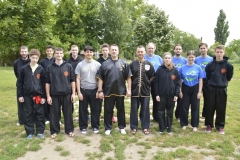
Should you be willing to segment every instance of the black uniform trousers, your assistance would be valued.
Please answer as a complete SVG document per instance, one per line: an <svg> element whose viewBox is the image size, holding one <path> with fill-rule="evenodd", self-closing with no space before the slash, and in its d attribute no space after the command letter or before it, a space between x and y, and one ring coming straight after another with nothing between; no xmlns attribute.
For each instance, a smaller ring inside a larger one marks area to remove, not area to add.
<svg viewBox="0 0 240 160"><path fill-rule="evenodd" d="M225 122L226 107L227 99L227 89L225 88L218 88L210 86L209 87L209 92L206 103L206 109L205 124L206 126L209 125L212 127L214 127L213 123L214 119L214 113L216 110L216 114L215 127L218 128L224 128Z"/></svg>
<svg viewBox="0 0 240 160"><path fill-rule="evenodd" d="M23 118L22 111L23 113L22 108L22 103L19 102L18 97L18 96L15 97L17 98L17 102L18 116L18 122L19 124L23 124ZM17 89L16 91L16 95L17 95Z"/></svg>
<svg viewBox="0 0 240 160"><path fill-rule="evenodd" d="M188 121L189 107L191 103L191 126L194 127L198 127L199 123L199 111L200 99L197 99L197 96L199 88L199 84L197 84L191 87L188 86L183 83L182 84L182 91L183 95L182 102L182 107L180 111L180 122L182 126L186 126L188 125Z"/></svg>
<svg viewBox="0 0 240 160"><path fill-rule="evenodd" d="M178 95L177 103L175 111L175 116L176 118L180 118L180 109L182 106L182 100Z"/></svg>
<svg viewBox="0 0 240 160"><path fill-rule="evenodd" d="M131 103L130 120L130 126L131 130L138 129L138 116L139 102L141 105L141 125L142 129L148 129L150 124L150 116L149 105L150 97L131 97Z"/></svg>
<svg viewBox="0 0 240 160"><path fill-rule="evenodd" d="M44 107L44 105L42 104L36 104L34 100L33 100L31 96L24 96L24 101L22 104L22 108L23 122L27 135L31 135L30 134L34 135L34 122L36 125L36 131L39 135L40 134L44 133L45 125Z"/></svg>
<svg viewBox="0 0 240 160"><path fill-rule="evenodd" d="M160 96L160 102L157 103L158 109L158 119L160 132L164 132L165 129L168 129L168 132L171 132L172 121L173 117L173 113L175 102L173 101L173 97L171 98L164 98ZM165 116L165 109L167 113L166 114Z"/></svg>
<svg viewBox="0 0 240 160"><path fill-rule="evenodd" d="M206 104L209 94L208 96L209 90L208 81L205 77L203 80L203 86L202 90L204 102L203 105L202 113L202 117L205 117L206 113Z"/></svg>
<svg viewBox="0 0 240 160"><path fill-rule="evenodd" d="M50 108L51 106L47 103L44 104L45 120L48 121L50 121Z"/></svg>
<svg viewBox="0 0 240 160"><path fill-rule="evenodd" d="M81 92L83 96L83 100L81 101L79 101L79 126L80 130L87 129L88 125L88 104L90 105L91 115L91 127L99 129L100 122L99 118L100 114L100 99L98 99L96 98L97 88L95 89L84 89L80 88Z"/></svg>
<svg viewBox="0 0 240 160"><path fill-rule="evenodd" d="M71 94L69 94L65 95L51 96L52 100L52 106L50 106L50 130L51 134L52 134L56 133L57 135L60 131L59 116L59 115L61 107L62 105L62 110L64 118L65 132L67 134L74 131L73 120L72 113L72 109Z"/></svg>
<svg viewBox="0 0 240 160"><path fill-rule="evenodd" d="M154 89L155 85L154 87L154 81L152 81L151 84L151 92L153 104L152 113L153 118L157 123L158 121L158 110L157 106L156 95Z"/></svg>
<svg viewBox="0 0 240 160"><path fill-rule="evenodd" d="M105 97L104 100L104 125L106 130L111 130L112 128L112 121L113 111L115 103L116 103L117 113L118 125L119 129L124 129L126 127L125 114L124 100L124 96L111 96L109 97Z"/></svg>

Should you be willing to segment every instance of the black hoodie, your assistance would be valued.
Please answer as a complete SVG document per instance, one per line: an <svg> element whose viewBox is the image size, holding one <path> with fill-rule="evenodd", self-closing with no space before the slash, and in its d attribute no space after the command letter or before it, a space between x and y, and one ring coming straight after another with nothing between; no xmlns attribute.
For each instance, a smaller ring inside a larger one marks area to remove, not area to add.
<svg viewBox="0 0 240 160"><path fill-rule="evenodd" d="M39 64L43 67L45 72L46 72L48 65L52 64L55 59L55 57L53 57L50 59L46 57L42 59Z"/></svg>
<svg viewBox="0 0 240 160"><path fill-rule="evenodd" d="M79 62L81 62L83 60L78 54L76 61L71 55L70 58L66 61L72 65L74 72Z"/></svg>
<svg viewBox="0 0 240 160"><path fill-rule="evenodd" d="M111 58L110 55L109 55L107 59L105 59L103 58L103 54L100 54L100 57L95 61L97 61L101 64L106 61L106 60Z"/></svg>
<svg viewBox="0 0 240 160"><path fill-rule="evenodd" d="M155 74L154 83L155 86L154 87L156 96L158 96L166 98L173 98L174 96L178 96L180 91L180 76L178 71L175 67L171 70L168 70L166 66L165 65L161 65L157 70Z"/></svg>
<svg viewBox="0 0 240 160"><path fill-rule="evenodd" d="M72 93L71 82L75 82L75 76L72 65L68 63L65 60L61 65L57 65L54 60L54 62L48 66L45 77L45 82L49 84L50 84L50 95L54 95L54 96L71 94Z"/></svg>
<svg viewBox="0 0 240 160"><path fill-rule="evenodd" d="M21 56L19 59L18 57L18 59L14 61L14 72L17 79L20 73L21 68L30 62L29 57L27 60L23 60Z"/></svg>
<svg viewBox="0 0 240 160"><path fill-rule="evenodd" d="M33 74L30 64L28 64L21 68L19 76L17 83L17 95L18 97L29 96L39 96L39 94L42 98L46 98L45 87L45 80L44 82L45 77L45 73L43 67L40 65L38 65L38 66L34 72Z"/></svg>
<svg viewBox="0 0 240 160"><path fill-rule="evenodd" d="M216 87L224 88L228 86L228 81L230 81L233 75L233 66L228 61L228 57L223 57L223 60L221 61L216 61L216 57L213 57L213 61L208 64L207 65L205 69L206 73L206 76L208 80L208 85Z"/></svg>

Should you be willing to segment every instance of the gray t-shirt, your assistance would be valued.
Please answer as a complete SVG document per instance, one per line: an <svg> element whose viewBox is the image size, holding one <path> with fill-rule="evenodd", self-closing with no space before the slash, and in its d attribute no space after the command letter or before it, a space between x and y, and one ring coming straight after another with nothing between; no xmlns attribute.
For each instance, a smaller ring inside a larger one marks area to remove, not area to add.
<svg viewBox="0 0 240 160"><path fill-rule="evenodd" d="M97 88L97 81L95 77L95 76L101 65L100 63L95 60L90 61L92 62L87 62L85 59L79 63L78 64L75 70L75 74L79 75L80 77L80 87L84 89L93 89Z"/></svg>

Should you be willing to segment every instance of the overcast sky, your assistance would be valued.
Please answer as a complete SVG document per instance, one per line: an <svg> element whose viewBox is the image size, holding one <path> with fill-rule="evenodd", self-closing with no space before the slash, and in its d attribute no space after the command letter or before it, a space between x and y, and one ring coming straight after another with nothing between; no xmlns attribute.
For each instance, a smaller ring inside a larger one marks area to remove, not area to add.
<svg viewBox="0 0 240 160"><path fill-rule="evenodd" d="M210 46L214 44L214 37L215 39L214 28L216 27L217 19L220 9L223 9L226 15L226 19L229 23L229 27L230 35L228 38L227 44L234 39L240 39L240 7L238 0L203 0L199 1L195 0L149 0L149 4L154 4L166 12L167 15L169 15L169 20L178 28L183 31L188 32L194 34L198 38L203 38L203 42L206 42Z"/></svg>

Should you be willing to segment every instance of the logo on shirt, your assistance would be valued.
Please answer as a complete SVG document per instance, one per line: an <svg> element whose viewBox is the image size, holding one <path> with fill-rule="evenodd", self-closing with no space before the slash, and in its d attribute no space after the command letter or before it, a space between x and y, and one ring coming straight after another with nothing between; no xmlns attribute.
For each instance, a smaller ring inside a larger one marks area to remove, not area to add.
<svg viewBox="0 0 240 160"><path fill-rule="evenodd" d="M175 75L171 75L171 79L174 81L176 78L176 76Z"/></svg>
<svg viewBox="0 0 240 160"><path fill-rule="evenodd" d="M222 74L225 74L226 73L226 69L224 68L222 68L221 71Z"/></svg>
<svg viewBox="0 0 240 160"><path fill-rule="evenodd" d="M195 71L191 71L186 73L186 78L185 76L186 81L190 82L195 80L196 78L197 72Z"/></svg>
<svg viewBox="0 0 240 160"><path fill-rule="evenodd" d="M69 74L69 72L67 71L66 72L65 70L64 75L66 78Z"/></svg>
<svg viewBox="0 0 240 160"><path fill-rule="evenodd" d="M146 71L150 70L150 65L146 64L145 66L145 70L148 70Z"/></svg>
<svg viewBox="0 0 240 160"><path fill-rule="evenodd" d="M122 71L124 69L124 65L121 65L120 67L120 71Z"/></svg>
<svg viewBox="0 0 240 160"><path fill-rule="evenodd" d="M40 79L40 74L36 74L36 78L39 79Z"/></svg>

